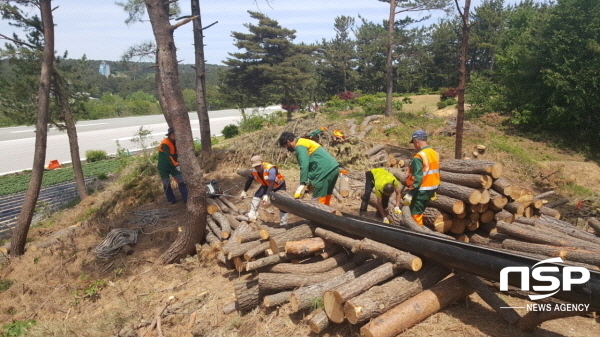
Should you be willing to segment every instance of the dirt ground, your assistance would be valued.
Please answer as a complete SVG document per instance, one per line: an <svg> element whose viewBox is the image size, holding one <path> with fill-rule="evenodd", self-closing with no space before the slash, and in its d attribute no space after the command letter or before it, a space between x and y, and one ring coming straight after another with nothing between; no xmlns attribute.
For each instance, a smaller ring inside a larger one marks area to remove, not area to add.
<svg viewBox="0 0 600 337"><path fill-rule="evenodd" d="M273 309L258 308L246 313L223 314L223 307L235 300L233 284L252 275L240 274L217 263L215 259L216 251L205 246L199 253L177 264L163 266L154 264L178 234L178 225L186 222L185 204L167 204L160 190L157 176L140 183L153 192L154 197L138 206L135 201L140 194L138 190L125 188L117 182L72 208L54 215L48 225L31 228L29 248L40 243L62 228L81 223L80 228L47 248L29 249L24 256L11 260L0 269L0 280L11 280L12 285L0 294L0 326L16 321L32 319L37 322L25 335L34 336L157 336L157 328L147 326L164 307L170 314L159 322L164 336L248 337L253 336L293 337L310 336L344 337L359 336L359 327L348 324L334 325L320 335L312 333L304 320L311 310L292 314L289 304ZM551 337L562 336L595 337L600 336L600 319L595 316L578 316L545 322L532 333L525 333L507 324L475 293L467 298L434 315L404 332L401 336L538 336ZM99 259L93 251L111 229L118 228L136 228L141 226L132 222L137 211L172 210L172 215L161 219L153 226L143 226L131 256L120 253L107 259ZM575 182L600 193L600 179L593 179L589 172L600 176L598 165L581 161L574 165L566 160L547 164L562 166L565 174L575 174ZM241 166L233 161L221 163L206 179L218 179L222 188L232 195L239 195L245 180L234 172ZM360 201L356 197L339 203L334 199L332 206L345 212L357 213ZM277 225L278 211L271 206L260 208L260 218L268 225ZM298 185L298 171L294 165L288 165L282 169L290 189ZM102 211L106 201L118 199L110 213L99 219L90 217L91 210ZM524 306L526 300L500 294L512 306ZM582 179L575 166L586 167L586 176ZM247 210L250 202L238 201L239 208ZM249 193L258 187L255 183ZM291 222L299 219L291 216Z"/></svg>

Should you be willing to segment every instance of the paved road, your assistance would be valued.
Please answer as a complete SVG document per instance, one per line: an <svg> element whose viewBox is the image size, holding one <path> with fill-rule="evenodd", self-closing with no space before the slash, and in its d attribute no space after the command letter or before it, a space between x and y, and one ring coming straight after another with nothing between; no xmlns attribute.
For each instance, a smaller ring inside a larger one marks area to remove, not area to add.
<svg viewBox="0 0 600 337"><path fill-rule="evenodd" d="M105 150L108 154L116 153L117 149L116 141L119 140L120 146L131 151L138 149L139 145L130 141L141 126L151 131L151 135L146 146L153 142L158 142L163 139L167 129L166 122L163 115L154 115L152 116L144 116L83 121L76 123L81 159L85 158L85 152L89 150ZM0 128L0 152L3 158L0 167L0 175L31 169L33 161L35 138L35 127L31 126ZM55 159L63 163L71 162L67 131L63 132L50 128L48 135L46 162ZM236 109L209 111L211 130L212 135L220 135L223 128L229 124L236 124L242 114ZM192 129L195 139L200 137L198 118L196 112L189 114ZM259 110L267 113L280 109L277 105Z"/></svg>

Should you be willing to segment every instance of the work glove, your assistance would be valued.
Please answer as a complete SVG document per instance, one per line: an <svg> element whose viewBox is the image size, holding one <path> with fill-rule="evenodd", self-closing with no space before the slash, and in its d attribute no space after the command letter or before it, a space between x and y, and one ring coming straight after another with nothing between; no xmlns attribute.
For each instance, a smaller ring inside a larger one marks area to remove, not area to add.
<svg viewBox="0 0 600 337"><path fill-rule="evenodd" d="M388 224L390 224L390 220L386 217L383 218L383 223Z"/></svg>
<svg viewBox="0 0 600 337"><path fill-rule="evenodd" d="M247 197L247 195L246 191L242 191L240 195L240 198L243 199Z"/></svg>
<svg viewBox="0 0 600 337"><path fill-rule="evenodd" d="M407 194L403 197L402 201L404 205L409 206L411 204L412 200L412 196L408 194Z"/></svg>
<svg viewBox="0 0 600 337"><path fill-rule="evenodd" d="M431 198L429 199L432 201L436 200L437 196L437 192L434 192Z"/></svg>
<svg viewBox="0 0 600 337"><path fill-rule="evenodd" d="M394 212L397 214L402 214L402 212L399 206L395 206L397 207L394 207Z"/></svg>
<svg viewBox="0 0 600 337"><path fill-rule="evenodd" d="M180 166L176 166L175 169L179 172L181 172Z"/></svg>
<svg viewBox="0 0 600 337"><path fill-rule="evenodd" d="M270 199L268 195L264 195L262 198L262 202L266 204L268 204L270 201Z"/></svg>
<svg viewBox="0 0 600 337"><path fill-rule="evenodd" d="M304 190L306 186L307 185L301 184L301 186L300 184L294 194L294 198L297 199L302 197L303 195Z"/></svg>

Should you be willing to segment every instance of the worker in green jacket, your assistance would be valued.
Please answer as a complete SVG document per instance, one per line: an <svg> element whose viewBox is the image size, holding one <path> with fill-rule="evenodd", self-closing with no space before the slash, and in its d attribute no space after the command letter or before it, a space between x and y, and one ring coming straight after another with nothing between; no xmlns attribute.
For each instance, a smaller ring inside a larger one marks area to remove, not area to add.
<svg viewBox="0 0 600 337"><path fill-rule="evenodd" d="M179 191L184 202L187 202L188 192L186 184L180 169L177 159L178 158L175 137L175 131L173 128L169 128L165 138L163 139L158 148L158 163L157 168L159 172L166 197L168 202L172 204L176 203L176 198L171 187L170 176L172 176L177 182Z"/></svg>
<svg viewBox="0 0 600 337"><path fill-rule="evenodd" d="M316 142L305 138L298 138L292 133L286 131L281 134L278 140L280 146L286 148L289 152L294 152L298 161L300 168L300 184L293 196L299 199L303 194L304 190L309 182L313 187L313 198L317 198L319 203L329 205L337 179L339 175L339 164L331 154L324 148Z"/></svg>

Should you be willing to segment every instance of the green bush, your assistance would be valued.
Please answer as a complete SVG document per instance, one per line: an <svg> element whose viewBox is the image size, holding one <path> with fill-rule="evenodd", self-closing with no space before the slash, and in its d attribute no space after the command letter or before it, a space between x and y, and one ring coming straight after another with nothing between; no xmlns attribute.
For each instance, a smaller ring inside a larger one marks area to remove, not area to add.
<svg viewBox="0 0 600 337"><path fill-rule="evenodd" d="M449 106L457 104L457 100L453 98L449 98L445 100L446 104L446 106Z"/></svg>
<svg viewBox="0 0 600 337"><path fill-rule="evenodd" d="M393 109L397 111L401 111L403 106L403 102L400 100L394 100L392 101Z"/></svg>
<svg viewBox="0 0 600 337"><path fill-rule="evenodd" d="M28 320L24 321L15 321L12 323L3 325L2 328L3 331L1 332L0 337L17 337L21 336L25 334L27 329L31 327L32 325L36 324L36 320Z"/></svg>
<svg viewBox="0 0 600 337"><path fill-rule="evenodd" d="M225 139L233 138L239 134L239 130L238 126L234 125L235 124L231 124L226 126L225 126L222 131L222 133Z"/></svg>
<svg viewBox="0 0 600 337"><path fill-rule="evenodd" d="M380 98L384 98L388 95L384 92L377 92L375 95L375 97Z"/></svg>
<svg viewBox="0 0 600 337"><path fill-rule="evenodd" d="M87 150L85 154L88 163L89 162L95 162L108 159L108 156L105 150Z"/></svg>
<svg viewBox="0 0 600 337"><path fill-rule="evenodd" d="M359 96L356 100L356 103L360 106L364 107L365 106L371 104L379 99L377 95L365 95L360 97Z"/></svg>
<svg viewBox="0 0 600 337"><path fill-rule="evenodd" d="M384 114L385 112L386 104L385 106L385 101L374 101L364 106L363 109L365 115L371 115Z"/></svg>
<svg viewBox="0 0 600 337"><path fill-rule="evenodd" d="M442 109L446 107L447 105L447 101L441 101L437 102L437 107L438 109Z"/></svg>

